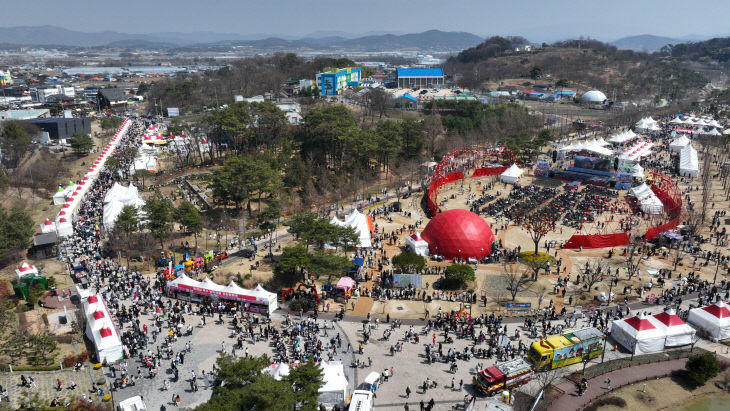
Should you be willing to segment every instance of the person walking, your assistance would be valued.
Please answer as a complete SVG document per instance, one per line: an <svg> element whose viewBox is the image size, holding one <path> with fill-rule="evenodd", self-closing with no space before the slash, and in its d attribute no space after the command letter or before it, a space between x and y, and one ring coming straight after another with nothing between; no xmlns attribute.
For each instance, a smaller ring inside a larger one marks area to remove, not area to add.
<svg viewBox="0 0 730 411"><path fill-rule="evenodd" d="M409 386L407 386L405 391L406 393L406 398L408 399L410 398L411 390Z"/></svg>
<svg viewBox="0 0 730 411"><path fill-rule="evenodd" d="M607 387L606 389L610 391L611 389L611 382L610 378L607 378L606 381Z"/></svg>

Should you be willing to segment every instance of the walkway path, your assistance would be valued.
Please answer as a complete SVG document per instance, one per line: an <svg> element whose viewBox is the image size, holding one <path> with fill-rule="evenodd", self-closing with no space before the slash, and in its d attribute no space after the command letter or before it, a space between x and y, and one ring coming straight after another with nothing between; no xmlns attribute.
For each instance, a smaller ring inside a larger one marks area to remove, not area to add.
<svg viewBox="0 0 730 411"><path fill-rule="evenodd" d="M579 410L598 398L620 387L649 379L660 378L668 375L675 371L685 369L686 357L672 360L640 365L619 369L593 378L588 381L588 388L583 396L578 396L575 383L564 378L554 385L564 393L549 405L548 410L562 411L569 410ZM607 390L605 379L611 379L611 389Z"/></svg>

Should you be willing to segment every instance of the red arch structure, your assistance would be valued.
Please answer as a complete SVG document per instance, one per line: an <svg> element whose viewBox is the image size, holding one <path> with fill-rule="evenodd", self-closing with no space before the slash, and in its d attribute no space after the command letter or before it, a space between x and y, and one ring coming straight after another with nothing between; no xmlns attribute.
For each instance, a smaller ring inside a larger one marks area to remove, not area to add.
<svg viewBox="0 0 730 411"><path fill-rule="evenodd" d="M653 239L663 232L676 228L681 223L682 196L681 191L672 178L654 170L648 170L649 175L653 178L653 183L650 187L663 204L664 208L663 214L666 221L665 223L649 228L643 237L648 241ZM567 241L563 248L567 249L590 248L603 248L629 245L631 241L627 232L618 232L610 234L583 235L575 234Z"/></svg>
<svg viewBox="0 0 730 411"><path fill-rule="evenodd" d="M456 171L449 173L448 170L457 157L467 154L482 154L486 157L491 156L496 162L500 162L501 166L488 167L475 169L470 177L481 177L485 176L498 175L505 171L514 159L512 152L503 148L495 149L491 149L484 147L473 146L471 147L464 147L455 149L443 157L434 170L428 190L427 206L433 219L440 211L438 204L438 194L441 187L447 184L464 179L466 177L463 171Z"/></svg>

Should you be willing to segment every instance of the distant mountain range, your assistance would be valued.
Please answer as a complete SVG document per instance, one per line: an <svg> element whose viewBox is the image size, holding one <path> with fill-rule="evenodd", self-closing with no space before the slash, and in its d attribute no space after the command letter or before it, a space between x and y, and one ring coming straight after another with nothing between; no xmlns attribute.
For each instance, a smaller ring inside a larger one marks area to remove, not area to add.
<svg viewBox="0 0 730 411"><path fill-rule="evenodd" d="M299 38L287 36L273 36L262 33L244 35L232 33L202 32L185 33L177 32L164 32L144 34L135 34L111 31L95 32L83 32L48 25L40 26L0 27L0 44L22 46L97 47L140 48L218 49L222 47L242 46L255 48L276 50L281 49L295 50L300 49L351 49L357 51L376 51L406 49L442 51L451 51L471 47L483 41L481 37L465 32L445 32L434 30L413 34L374 32L358 35L350 33L334 31L320 31L311 33Z"/></svg>
<svg viewBox="0 0 730 411"><path fill-rule="evenodd" d="M664 46L669 44L673 45L690 42L703 41L713 37L723 37L721 36L689 35L676 38L643 34L644 35L639 35L624 37L609 43L610 44L620 49L651 52L658 51Z"/></svg>

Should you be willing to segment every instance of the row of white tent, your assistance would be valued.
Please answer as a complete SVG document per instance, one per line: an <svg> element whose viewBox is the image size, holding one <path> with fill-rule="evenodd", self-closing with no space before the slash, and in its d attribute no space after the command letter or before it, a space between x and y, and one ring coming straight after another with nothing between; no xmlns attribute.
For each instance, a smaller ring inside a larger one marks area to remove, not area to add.
<svg viewBox="0 0 730 411"><path fill-rule="evenodd" d="M621 132L612 136L608 140L608 142L617 144L621 144L631 140L639 137L634 131L630 130L625 131Z"/></svg>
<svg viewBox="0 0 730 411"><path fill-rule="evenodd" d="M657 121L650 117L646 117L639 120L635 125L635 130L642 132L647 132L658 131L661 129L659 126Z"/></svg>
<svg viewBox="0 0 730 411"><path fill-rule="evenodd" d="M119 183L115 183L105 196L103 200L104 207L102 220L105 228L110 230L114 226L118 217L125 206L131 206L137 209L139 215L143 214L142 210L146 202L140 196L137 187L130 183L127 187L123 186Z"/></svg>
<svg viewBox="0 0 730 411"><path fill-rule="evenodd" d="M246 304L254 304L267 307L268 313L272 312L278 308L277 295L267 291L259 284L252 290L244 289L232 281L227 286L218 284L206 277L201 281L197 281L189 277L183 273L173 280L167 282L168 290L185 292L217 298L237 301Z"/></svg>
<svg viewBox="0 0 730 411"><path fill-rule="evenodd" d="M344 220L339 220L336 215L330 220L330 224L343 227L352 227L358 235L359 241L358 247L365 248L371 248L371 236L369 218L368 216L361 213L355 208Z"/></svg>
<svg viewBox="0 0 730 411"><path fill-rule="evenodd" d="M125 120L86 174L78 184L73 184L73 190L70 183L64 190L62 208L56 217L55 221L48 224L48 218L41 226L42 233L56 232L59 237L70 237L73 233L73 228L72 221L83 198L88 190L93 184L102 168L132 124L130 118ZM58 191L54 196L54 203L61 198Z"/></svg>
<svg viewBox="0 0 730 411"><path fill-rule="evenodd" d="M154 173L157 171L157 157L156 150L149 148L140 148L132 166L130 166L130 171L132 175L139 170L145 170Z"/></svg>
<svg viewBox="0 0 730 411"><path fill-rule="evenodd" d="M82 311L86 320L86 334L90 340L94 343L98 356L98 361L111 364L124 357L124 349L119 332L112 320L105 303L100 295L92 295L82 301Z"/></svg>
<svg viewBox="0 0 730 411"><path fill-rule="evenodd" d="M681 152L687 145L691 143L691 140L685 135L683 134L681 135L671 142L669 148L671 152Z"/></svg>
<svg viewBox="0 0 730 411"><path fill-rule="evenodd" d="M613 151L605 146L611 145L602 138L571 143L573 144L565 146L559 148L558 151L563 153L583 151L586 151L605 156L609 156L613 154Z"/></svg>
<svg viewBox="0 0 730 411"><path fill-rule="evenodd" d="M645 213L654 215L662 213L664 205L661 201L646 183L642 183L641 185L631 188L632 194L637 198L640 203L642 211Z"/></svg>
<svg viewBox="0 0 730 411"><path fill-rule="evenodd" d="M670 309L665 312L651 316L645 316L641 314L631 318L613 321L610 334L613 340L635 354L642 354L660 351L666 348L692 344L695 340L696 331L679 318L674 310Z"/></svg>
<svg viewBox="0 0 730 411"><path fill-rule="evenodd" d="M717 303L702 307L695 308L690 310L686 323L679 318L673 309L651 316L645 316L641 314L631 318L613 321L610 334L612 339L635 354L641 354L655 352L668 348L692 344L696 341L697 329L702 330L711 340L716 342L730 339L730 310L724 302L718 301Z"/></svg>
<svg viewBox="0 0 730 411"><path fill-rule="evenodd" d="M678 116L669 121L670 124L679 125L699 126L704 127L722 128L722 125L714 119L709 117L700 118L694 117L689 117L683 118Z"/></svg>

